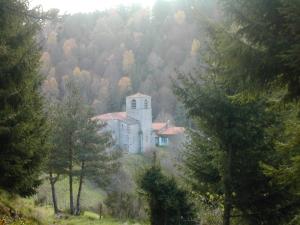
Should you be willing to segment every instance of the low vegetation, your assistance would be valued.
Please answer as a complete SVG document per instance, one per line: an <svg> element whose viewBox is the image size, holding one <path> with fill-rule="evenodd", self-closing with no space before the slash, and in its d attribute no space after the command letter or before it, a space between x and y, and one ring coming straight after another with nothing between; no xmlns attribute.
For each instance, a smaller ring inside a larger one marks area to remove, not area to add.
<svg viewBox="0 0 300 225"><path fill-rule="evenodd" d="M47 225L51 224L62 225L123 225L147 225L144 223L139 223L134 221L120 220L105 217L100 219L98 214L89 211L85 211L79 216L71 216L63 212L58 215L54 215L52 206L44 206L36 205L34 198L22 198L18 196L12 195L0 189L0 224L7 225Z"/></svg>
<svg viewBox="0 0 300 225"><path fill-rule="evenodd" d="M163 225L190 224L200 221L202 225L300 225L300 78L300 0L243 0L177 1L157 0L152 9L144 9L138 6L124 7L89 14L61 15L55 9L45 13L37 8L29 9L29 0L0 0L0 224L25 225L98 225L136 225L140 224ZM126 155L114 142L114 133L107 130L108 126L93 119L95 114L124 111L124 97L138 91L152 96L153 121L170 121L186 127L185 145L174 144L166 148L152 150L136 155Z"/></svg>

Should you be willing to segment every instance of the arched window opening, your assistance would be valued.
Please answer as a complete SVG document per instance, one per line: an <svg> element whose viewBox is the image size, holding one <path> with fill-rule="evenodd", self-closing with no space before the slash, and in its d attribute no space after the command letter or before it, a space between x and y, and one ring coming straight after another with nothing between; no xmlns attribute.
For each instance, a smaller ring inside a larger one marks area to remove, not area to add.
<svg viewBox="0 0 300 225"><path fill-rule="evenodd" d="M148 107L148 101L146 99L144 102L144 108L147 109Z"/></svg>
<svg viewBox="0 0 300 225"><path fill-rule="evenodd" d="M134 98L131 102L131 107L132 109L136 109L136 100Z"/></svg>

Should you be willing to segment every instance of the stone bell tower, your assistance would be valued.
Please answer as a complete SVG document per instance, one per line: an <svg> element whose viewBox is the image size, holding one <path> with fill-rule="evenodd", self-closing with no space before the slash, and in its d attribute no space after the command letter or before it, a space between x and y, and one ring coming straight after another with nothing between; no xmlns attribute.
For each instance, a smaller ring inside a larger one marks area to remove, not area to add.
<svg viewBox="0 0 300 225"><path fill-rule="evenodd" d="M136 94L129 96L126 97L126 107L127 117L129 117L139 121L140 127L139 136L139 140L140 152L143 152L151 147L151 132L152 120L152 116L151 97L140 93L136 93Z"/></svg>

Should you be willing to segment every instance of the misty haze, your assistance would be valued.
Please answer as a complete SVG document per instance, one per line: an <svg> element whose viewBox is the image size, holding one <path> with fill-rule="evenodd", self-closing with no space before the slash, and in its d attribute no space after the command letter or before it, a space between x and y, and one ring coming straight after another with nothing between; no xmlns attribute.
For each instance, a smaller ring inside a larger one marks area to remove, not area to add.
<svg viewBox="0 0 300 225"><path fill-rule="evenodd" d="M215 225L300 225L300 107L300 5L299 0L114 0L109 1L89 0L82 1L34 0L0 0L0 225Z"/></svg>

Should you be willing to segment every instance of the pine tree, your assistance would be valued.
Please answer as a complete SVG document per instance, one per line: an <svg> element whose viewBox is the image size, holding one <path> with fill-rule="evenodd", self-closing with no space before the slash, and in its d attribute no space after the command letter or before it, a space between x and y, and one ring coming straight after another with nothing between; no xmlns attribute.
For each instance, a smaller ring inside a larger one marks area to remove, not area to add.
<svg viewBox="0 0 300 225"><path fill-rule="evenodd" d="M49 154L45 168L45 172L50 176L48 177L50 184L51 188L52 200L54 211L55 214L59 213L59 209L56 192L55 184L60 178L66 174L67 168L67 159L66 152L61 149L60 143L61 139L61 135L59 127L60 126L59 121L60 121L59 106L58 102L48 99L47 115L48 119L47 121L49 130L47 142L47 146L49 150Z"/></svg>
<svg viewBox="0 0 300 225"><path fill-rule="evenodd" d="M119 164L118 160L121 155L119 151L113 148L110 133L101 131L104 125L92 119L93 115L89 106L84 104L78 87L78 83L74 81L68 81L66 85L66 92L62 101L58 102L52 113L53 123L51 136L49 141L51 148L48 164L48 172L50 176L50 183L53 190L55 183L60 175L64 176L67 175L69 180L70 213L73 215L80 215L80 202L84 181L89 178L100 186L107 184L109 176L117 170ZM74 182L77 177L79 181L79 187L77 193L76 206L74 203ZM53 199L54 211L58 212L58 208L55 202L55 190L52 192ZM54 173L57 177L52 177Z"/></svg>
<svg viewBox="0 0 300 225"><path fill-rule="evenodd" d="M241 89L251 90L255 92L259 90L266 91L274 90L274 87L287 88L285 99L299 99L300 95L299 67L300 57L300 30L299 26L300 14L300 4L298 0L255 0L251 1L243 0L226 0L222 2L227 20L216 33L212 34L216 38L214 46L222 56L219 59L221 64L226 67L226 78L237 84L241 85Z"/></svg>
<svg viewBox="0 0 300 225"><path fill-rule="evenodd" d="M42 109L42 101L39 94L39 90L41 79L38 74L39 58L40 58L39 47L36 42L35 36L39 28L39 18L34 10L28 10L28 1L10 0L1 0L0 3L0 101L0 169L1 173L0 182L0 186L10 192L19 194L25 196L33 194L40 183L39 177L42 164L45 158L45 150L44 146L46 133L44 126L44 117Z"/></svg>
<svg viewBox="0 0 300 225"><path fill-rule="evenodd" d="M84 116L84 121L83 126L78 129L75 156L76 162L80 165L80 169L77 172L79 180L79 186L77 194L76 209L75 215L79 215L81 210L80 203L81 193L83 188L84 180L89 178L99 185L103 186L108 183L108 178L118 169L119 165L118 160L122 153L112 148L112 142L111 137L109 133L103 131L104 124L99 123L99 121L91 119L92 115L88 110Z"/></svg>
<svg viewBox="0 0 300 225"><path fill-rule="evenodd" d="M75 158L76 150L76 145L78 138L78 132L80 128L84 126L84 118L86 107L83 103L83 101L80 96L79 90L74 82L68 82L66 86L66 93L63 100L59 103L58 108L56 122L57 123L55 133L57 136L56 143L60 151L60 160L65 160L66 164L66 173L69 179L69 193L70 201L69 199L70 209L70 213L73 214L75 213L74 198L74 193L73 186L75 173L74 168L76 165L76 156Z"/></svg>
<svg viewBox="0 0 300 225"><path fill-rule="evenodd" d="M146 196L149 206L150 210L150 219L151 225L163 225L167 224L178 225L190 225L197 224L195 218L196 218L195 213L193 206L188 199L187 192L183 190L178 187L174 178L170 178L164 175L161 170L160 167L154 164L151 168L147 169L141 177L139 181L140 187L144 192Z"/></svg>
<svg viewBox="0 0 300 225"><path fill-rule="evenodd" d="M226 150L225 160L229 158L228 147L223 143L228 138L241 135L235 142L241 144L235 151L239 151L247 146L245 141L253 140L249 144L249 152L244 150L246 155L250 154L257 162L263 161L262 165L254 164L242 154L239 155L240 163L233 166L234 170L242 170L247 169L253 172L247 176L243 183L239 183L241 178L232 176L233 182L232 188L239 188L240 194L235 190L231 203L236 208L241 211L251 224L281 224L290 220L299 208L299 198L296 191L291 191L291 187L295 187L299 180L297 173L299 165L297 145L294 141L292 148L284 154L274 150L277 146L268 138L262 140L262 136L269 137L268 125L256 128L253 133L248 133L247 128L263 125L260 120L265 116L264 111L272 114L274 110L268 103L263 108L253 105L253 111L246 111L247 107L253 103L258 94L275 99L286 100L298 100L300 95L299 74L299 44L300 32L299 27L300 9L299 0L255 0L251 1L241 0L226 0L221 2L225 16L221 22L205 24L210 38L208 47L202 59L206 59L205 73L209 75L203 83L207 85L206 81L210 79L212 83L209 88L197 85L198 77L189 81L183 80L184 88L178 93L190 111L190 116L197 117L199 132L192 132L192 141L190 145L187 159L197 158L204 162L202 166L192 160L187 163L187 167L194 172L196 185L205 180L199 188L203 190L209 189L218 194L225 192L219 187L220 181L225 184L219 165L224 155L215 149ZM234 127L223 131L224 138L220 139L222 128L215 129L211 124L212 120L219 125L225 120ZM255 198L260 196L260 191L271 198L264 203L272 205L262 209L258 205L264 205L261 201L256 202ZM254 173L263 180L257 182L261 185L254 190L255 185L251 184ZM240 127L236 127L234 119L240 117L245 121ZM292 143L286 137L286 140L280 139L285 148ZM268 141L272 151L270 152L263 150ZM281 176L290 177L289 181L280 179ZM221 89L221 98L214 98ZM260 130L261 134L255 137L251 136ZM279 194L279 196L272 196L268 191ZM267 156L273 151L273 156L269 160ZM270 219L276 214L277 222ZM294 126L293 131L297 132L298 127ZM273 201L277 203L276 207L272 207ZM242 193L252 193L252 197ZM256 146L263 140L267 142ZM253 120L247 121L246 115ZM254 150L262 147L261 151ZM259 123L253 126L254 121ZM248 190L247 186L254 187ZM238 182L238 187L233 185Z"/></svg>
<svg viewBox="0 0 300 225"><path fill-rule="evenodd" d="M280 140L280 144L278 147L278 152L282 157L281 165L276 167L268 165L267 173L274 179L272 180L283 187L281 188L289 191L293 196L298 194L295 188L289 188L299 186L300 179L298 171L300 166L299 155L299 142L296 141L299 131L297 124L299 123L299 114L294 116L299 110L300 84L299 76L300 70L300 28L299 24L300 18L300 2L297 0L263 0L247 1L227 0L223 2L225 11L228 17L226 26L231 32L221 32L217 35L215 41L219 43L217 52L221 53L220 64L227 68L225 79L231 84L238 85L241 92L247 91L265 93L271 96L275 92L276 98L290 104L295 104L292 113L286 112L290 115L284 118L286 125L292 120L294 125L285 127L285 133L293 134ZM282 181L282 177L290 178ZM280 90L279 98L277 93Z"/></svg>
<svg viewBox="0 0 300 225"><path fill-rule="evenodd" d="M194 179L199 192L203 194L209 192L219 195L224 195L224 203L223 225L230 225L230 218L239 214L251 224L282 224L290 219L297 211L299 200L296 196L289 193L278 185L270 183L270 178L265 174L261 164L278 165L279 159L274 146L274 141L280 127L275 114L268 110L268 104L266 100L255 97L244 98L230 90L221 82L216 81L212 78L198 80L181 77L181 86L176 86L175 91L185 105L190 116L196 120L197 129L191 132L191 141L188 145L185 162L188 173Z"/></svg>

